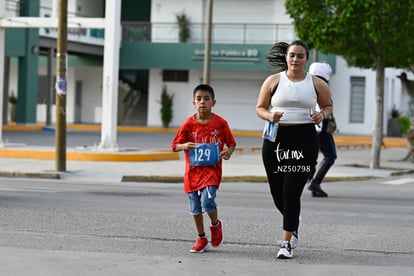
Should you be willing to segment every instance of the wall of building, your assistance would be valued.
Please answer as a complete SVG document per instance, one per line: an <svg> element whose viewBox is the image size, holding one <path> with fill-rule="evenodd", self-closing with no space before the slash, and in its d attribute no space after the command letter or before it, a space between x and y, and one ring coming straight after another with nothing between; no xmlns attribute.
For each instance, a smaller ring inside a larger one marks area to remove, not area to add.
<svg viewBox="0 0 414 276"><path fill-rule="evenodd" d="M77 1L72 1L76 3L76 8L75 6L77 16L98 17L104 17L105 15L105 1L99 0L75 0Z"/></svg>
<svg viewBox="0 0 414 276"><path fill-rule="evenodd" d="M227 119L232 129L261 131L263 127L263 121L256 116L255 109L258 93L262 82L267 76L267 72L236 72L214 71L211 76L211 85L215 91L217 103L213 111ZM159 103L163 85L167 84L167 92L174 95L173 112L173 118L170 127L179 127L187 117L196 112L192 104L193 96L192 91L202 81L202 71L198 70L191 70L189 76L189 83L168 82L162 83L162 71L158 69L154 69L150 71L150 83L148 105L149 109L148 118L148 126L160 126L161 122L159 110L161 108Z"/></svg>
<svg viewBox="0 0 414 276"><path fill-rule="evenodd" d="M86 123L101 123L102 88L101 88L103 71L101 67L69 67L67 69L68 82L66 100L66 120L68 124L77 123L77 114L80 114L79 122ZM45 103L39 102L37 105L37 109L36 122L41 123L46 123L46 113L47 107ZM11 76L12 76L10 84L12 90L17 84L17 74L12 73L16 70L16 66L12 66ZM55 106L53 103L51 111L51 117L52 123L55 122L56 115ZM46 76L47 74L45 65L44 66L39 67L39 76ZM81 82L81 92L76 91L78 82ZM76 99L77 95L81 99Z"/></svg>
<svg viewBox="0 0 414 276"><path fill-rule="evenodd" d="M81 102L81 122L86 123L100 123L102 120L100 111L102 106L102 84L103 68L99 67L78 67L75 72L75 76L76 80L82 82Z"/></svg>
<svg viewBox="0 0 414 276"><path fill-rule="evenodd" d="M375 115L375 84L376 72L347 66L344 60L338 57L336 63L336 71L331 79L330 86L333 92L334 106L334 113L336 117L340 134L351 134L372 135ZM211 84L216 92L217 104L213 111L226 118L233 129L260 131L264 123L255 115L255 106L258 92L263 81L272 72L268 71L259 72L253 71L226 71L222 68L211 71ZM178 127L189 116L195 112L192 102L192 89L202 81L202 69L192 68L189 72L189 81L185 83L177 82L162 82L162 68L152 68L149 75L148 118L148 126L162 126L159 113L162 86L166 84L169 93L174 94L174 115L171 127ZM214 1L213 23L218 24L222 23L229 24L262 23L289 24L292 20L284 13L284 0L261 0L255 1L239 0ZM102 89L102 67L89 67L81 66L74 68L70 67L68 73L67 122L71 123L75 121L76 105L75 92L76 82L82 82L81 105L81 123L101 123ZM192 23L201 23L205 22L206 6L206 0L182 0L178 1L164 0L152 0L150 10L152 23L160 22L171 23L176 21L176 13L185 12ZM408 114L408 103L412 100L402 92L400 79L396 78L403 70L387 68L385 72L384 118L384 134L386 134L387 121L394 106L404 115ZM360 123L350 123L350 118L351 77L365 77L365 98L364 121ZM17 92L17 69L12 64L10 76L10 90ZM83 10L94 9L86 4L87 0L70 2L70 12L76 12L77 4L81 5ZM294 39L286 31L285 35L277 36L277 40L290 41ZM38 110L37 121L43 121L44 110ZM41 5L49 5L53 0L42 0ZM40 68L39 74L44 74L45 68ZM408 74L409 79L414 79L413 74ZM104 1L95 0L103 5ZM93 16L92 11L87 14Z"/></svg>
<svg viewBox="0 0 414 276"><path fill-rule="evenodd" d="M160 102L162 90L165 84L167 87L167 93L174 95L173 104L173 118L170 126L175 127L180 125L184 119L194 113L194 109L192 103L192 88L196 86L200 81L201 71L193 70L189 72L189 82L162 82L162 69L151 69L149 75L148 111L148 115L147 120L148 126L162 126L160 115L160 109L161 107Z"/></svg>
<svg viewBox="0 0 414 276"><path fill-rule="evenodd" d="M276 8L276 5L283 4L283 1L277 0L240 1L234 0L228 0L224 1L214 1L212 20L215 29L212 33L212 43L245 43L240 38L244 36L249 40L248 43L255 44L271 44L277 40L292 41L295 37L291 20L283 13L284 9ZM189 0L179 1L179 6L176 1L160 0L152 1L151 15L152 29L152 42L178 42L178 25L170 25L177 22L176 15L184 13L189 20L190 36L188 42L197 42L204 41L205 33L205 26L207 13L206 0ZM268 25L273 23L285 25L279 27Z"/></svg>
<svg viewBox="0 0 414 276"><path fill-rule="evenodd" d="M284 5L284 0L257 0L253 1L245 0L228 0L224 1L213 1L213 17L212 19L215 24L224 23L247 23L268 24L273 22L290 24L292 20L277 6ZM206 8L207 0L181 0L179 1L159 0L152 1L151 16L151 22L175 22L175 15L184 12L189 18L192 23L201 23L205 22Z"/></svg>
<svg viewBox="0 0 414 276"><path fill-rule="evenodd" d="M338 123L340 134L351 134L372 135L376 113L376 71L349 67L343 59L337 57L336 71L331 80L330 85L334 95L334 110ZM270 72L262 72L258 73L250 72L212 71L211 83L218 93L217 105L214 110L226 117L234 129L261 130L262 123L255 114L255 103L261 83ZM239 1L232 0L215 1L213 8L213 24L227 23L264 23L287 24L291 23L291 19L285 14L284 0ZM179 6L176 1L158 0L153 2L152 14L151 18L152 22L174 22L174 14L181 11L189 15L191 23L204 22L206 1L181 1ZM407 96L402 92L401 81L396 77L403 70L387 68L385 74L384 113L384 134L386 135L388 118L394 105L403 112L408 109ZM351 95L351 77L365 77L365 101L364 118L362 123L351 123L349 118ZM171 125L178 126L186 116L185 112L194 111L189 103L183 104L183 98L174 102L175 116ZM154 100L159 98L161 88L160 69L151 72L150 88L150 99ZM179 84L179 89L190 92L197 82L197 77L203 73L192 70L190 75L195 76L187 85ZM157 106L156 113L152 109L153 105L149 101L149 124L161 125ZM294 37L281 35L276 40L292 41ZM173 84L171 88L173 93L177 85Z"/></svg>
<svg viewBox="0 0 414 276"><path fill-rule="evenodd" d="M73 15L77 14L78 16L99 17L103 16L104 6L104 0L76 0L74 1L68 1L67 6L68 14ZM52 9L55 4L56 14L58 10L59 1L57 0L40 0L40 7Z"/></svg>
<svg viewBox="0 0 414 276"><path fill-rule="evenodd" d="M330 86L333 94L334 104L334 113L337 121L339 133L344 134L353 134L372 135L376 113L376 71L367 69L362 69L353 67L349 67L344 59L337 57L337 72L331 77ZM402 91L401 82L396 76L400 74L402 70L388 67L385 71L384 88L384 133L386 136L387 126L387 122L392 110L393 106L401 107L405 106L408 108L406 103L402 102L405 97ZM351 77L365 77L365 98L364 123L351 123L349 118L350 116L351 86Z"/></svg>

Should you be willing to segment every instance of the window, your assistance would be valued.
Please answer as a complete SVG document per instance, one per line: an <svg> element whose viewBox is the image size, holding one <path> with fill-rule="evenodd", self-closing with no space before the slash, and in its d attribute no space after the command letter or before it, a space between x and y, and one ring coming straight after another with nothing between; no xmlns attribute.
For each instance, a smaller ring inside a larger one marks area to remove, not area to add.
<svg viewBox="0 0 414 276"><path fill-rule="evenodd" d="M163 74L162 77L164 82L188 82L189 76L188 70L163 70Z"/></svg>
<svg viewBox="0 0 414 276"><path fill-rule="evenodd" d="M365 77L351 77L351 93L349 119L350 123L363 123L364 121L364 117L365 95Z"/></svg>

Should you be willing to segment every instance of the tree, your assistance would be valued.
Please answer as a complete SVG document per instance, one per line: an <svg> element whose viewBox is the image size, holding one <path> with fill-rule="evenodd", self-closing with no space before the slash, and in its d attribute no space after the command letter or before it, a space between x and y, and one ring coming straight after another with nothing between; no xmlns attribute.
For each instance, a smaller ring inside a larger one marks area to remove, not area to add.
<svg viewBox="0 0 414 276"><path fill-rule="evenodd" d="M413 37L414 31L414 0L367 0L363 1L359 0L285 0L286 12L293 18L295 29L299 37L308 43L310 47L328 53L335 54L344 58L350 66L376 69L376 110L370 168L380 168L380 154L383 137L384 76L385 67L408 68L414 61L414 41Z"/></svg>
<svg viewBox="0 0 414 276"><path fill-rule="evenodd" d="M177 14L176 17L179 29L179 42L187 42L190 37L189 19L188 18L184 12L180 13L182 14Z"/></svg>
<svg viewBox="0 0 414 276"><path fill-rule="evenodd" d="M167 86L165 85L164 84L163 89L161 95L161 102L160 100L161 106L160 110L161 118L161 119L163 127L168 128L171 121L172 121L173 115L173 108L172 110L173 103L173 99L174 95L171 95L167 93Z"/></svg>

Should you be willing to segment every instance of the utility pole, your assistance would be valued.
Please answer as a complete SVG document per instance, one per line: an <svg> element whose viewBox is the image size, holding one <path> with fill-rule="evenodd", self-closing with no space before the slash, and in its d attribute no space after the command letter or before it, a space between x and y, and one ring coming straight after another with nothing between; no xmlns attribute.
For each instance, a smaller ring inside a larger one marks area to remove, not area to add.
<svg viewBox="0 0 414 276"><path fill-rule="evenodd" d="M212 18L213 4L213 0L208 0L207 3L207 20L206 25L205 46L204 62L203 75L203 83L205 84L209 84L210 82L210 71L211 51L211 38Z"/></svg>
<svg viewBox="0 0 414 276"><path fill-rule="evenodd" d="M58 27L57 50L57 65L56 90L56 122L55 141L56 153L55 157L56 171L66 172L66 103L67 81L66 75L67 71L66 64L67 60L67 0L59 0L58 15Z"/></svg>

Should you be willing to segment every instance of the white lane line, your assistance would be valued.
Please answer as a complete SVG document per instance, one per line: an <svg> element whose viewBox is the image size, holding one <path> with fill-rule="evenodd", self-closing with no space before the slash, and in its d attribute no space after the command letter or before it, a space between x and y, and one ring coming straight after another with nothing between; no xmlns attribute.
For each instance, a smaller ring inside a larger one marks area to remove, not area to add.
<svg viewBox="0 0 414 276"><path fill-rule="evenodd" d="M382 182L382 184L393 185L401 185L410 183L414 183L414 178L400 178L402 179L391 180L386 182Z"/></svg>
<svg viewBox="0 0 414 276"><path fill-rule="evenodd" d="M11 191L26 192L30 192L49 193L70 192L78 192L82 191L80 189L68 188L61 187L57 188L49 187L36 187L32 186L30 187L14 186L10 185L12 186L0 186L0 191Z"/></svg>
<svg viewBox="0 0 414 276"><path fill-rule="evenodd" d="M26 192L43 193L55 193L58 191L48 190L30 189L26 189L10 188L2 187L1 186L0 191L15 192Z"/></svg>

